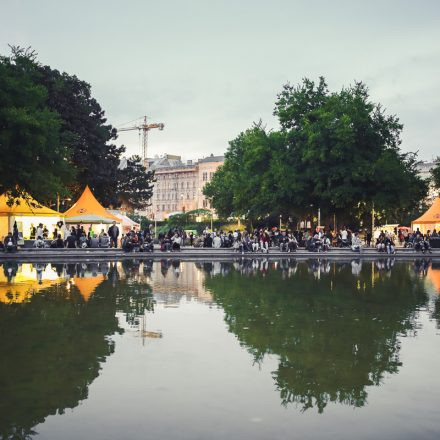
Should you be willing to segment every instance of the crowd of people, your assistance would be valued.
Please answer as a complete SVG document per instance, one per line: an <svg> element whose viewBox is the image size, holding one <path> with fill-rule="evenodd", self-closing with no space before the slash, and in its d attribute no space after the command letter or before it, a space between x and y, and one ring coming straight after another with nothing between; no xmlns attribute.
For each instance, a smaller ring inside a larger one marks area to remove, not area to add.
<svg viewBox="0 0 440 440"><path fill-rule="evenodd" d="M397 229L392 232L382 231L374 238L370 230L354 232L344 226L337 231L329 228L317 228L313 230L281 230L277 228L260 228L242 231L238 230L231 231L217 230L211 231L206 228L199 236L193 232L178 228L171 229L166 233L156 235L152 224L142 230L131 230L122 235L115 221L106 232L103 228L98 235L90 225L87 232L83 225L71 226L59 222L53 233L53 240L47 240L48 230L40 223L31 234L35 234L34 248L121 248L126 252L153 252L155 242L159 245L160 251L165 252L181 251L182 246L212 248L229 248L238 253L268 253L270 249L276 249L282 252L291 253L300 248L313 252L327 252L333 247L350 248L355 252L361 252L364 247L375 247L377 251L389 254L395 254L396 242L403 247L410 247L421 253L431 252L430 238L440 238L436 230L422 234L418 229L412 233L407 228ZM18 231L14 223L14 231L9 233L0 244L7 251L11 252L17 250Z"/></svg>

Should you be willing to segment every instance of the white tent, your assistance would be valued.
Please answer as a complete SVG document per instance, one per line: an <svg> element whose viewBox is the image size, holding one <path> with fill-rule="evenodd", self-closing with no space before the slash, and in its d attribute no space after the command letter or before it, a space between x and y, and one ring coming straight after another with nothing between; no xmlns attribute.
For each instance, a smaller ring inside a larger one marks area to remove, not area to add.
<svg viewBox="0 0 440 440"><path fill-rule="evenodd" d="M123 231L126 232L133 229L138 229L140 228L140 224L132 220L127 216L123 213L117 210L107 210L116 217L120 219Z"/></svg>

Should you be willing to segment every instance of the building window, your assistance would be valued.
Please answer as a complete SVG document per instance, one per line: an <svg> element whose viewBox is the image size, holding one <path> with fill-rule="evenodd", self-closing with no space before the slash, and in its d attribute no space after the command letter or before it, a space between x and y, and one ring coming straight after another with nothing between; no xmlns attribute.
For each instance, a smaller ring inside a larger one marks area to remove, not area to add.
<svg viewBox="0 0 440 440"><path fill-rule="evenodd" d="M207 181L208 175L208 173L207 172L203 172L203 181Z"/></svg>
<svg viewBox="0 0 440 440"><path fill-rule="evenodd" d="M210 175L210 180L211 180L214 174L214 172L211 172Z"/></svg>
<svg viewBox="0 0 440 440"><path fill-rule="evenodd" d="M162 211L165 211L165 205L162 205Z"/></svg>

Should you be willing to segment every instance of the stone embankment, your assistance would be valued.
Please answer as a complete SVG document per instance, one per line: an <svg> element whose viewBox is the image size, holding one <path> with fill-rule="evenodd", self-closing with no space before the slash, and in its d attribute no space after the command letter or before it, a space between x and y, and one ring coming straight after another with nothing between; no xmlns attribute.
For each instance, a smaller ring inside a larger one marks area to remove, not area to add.
<svg viewBox="0 0 440 440"><path fill-rule="evenodd" d="M257 252L253 253L239 253L231 249L223 248L218 249L212 248L201 248L183 247L181 251L163 252L156 248L153 253L143 252L133 252L127 253L120 249L104 249L100 248L94 249L52 249L48 248L42 249L31 249L27 248L21 249L14 253L8 253L0 252L0 262L10 260L25 262L39 261L98 260L117 260L129 258L144 259L169 259L202 260L225 260L239 258L272 258L276 259L283 258L319 258L344 259L366 258L370 259L377 258L395 258L400 259L431 258L440 259L440 249L433 249L431 253L422 254L411 249L397 248L395 254L388 254L377 251L373 248L365 248L360 252L354 252L350 249L333 248L327 252L311 252L301 249L291 253L280 251L276 248L271 248L268 253Z"/></svg>

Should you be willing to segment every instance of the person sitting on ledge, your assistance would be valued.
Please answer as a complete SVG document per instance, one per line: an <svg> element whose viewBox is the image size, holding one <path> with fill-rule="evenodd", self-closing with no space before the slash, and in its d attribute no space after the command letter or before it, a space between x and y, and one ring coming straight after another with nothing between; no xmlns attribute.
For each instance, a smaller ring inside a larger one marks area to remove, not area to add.
<svg viewBox="0 0 440 440"><path fill-rule="evenodd" d="M358 232L355 232L352 238L352 243L351 247L353 251L357 252L361 252L362 246L362 242L359 236Z"/></svg>
<svg viewBox="0 0 440 440"><path fill-rule="evenodd" d="M88 243L90 248L98 248L99 246L99 239L96 235L92 234L91 235L88 241L90 242Z"/></svg>
<svg viewBox="0 0 440 440"><path fill-rule="evenodd" d="M71 234L67 236L65 240L65 247L68 248L75 248L77 247L76 242L76 236L75 234Z"/></svg>
<svg viewBox="0 0 440 440"><path fill-rule="evenodd" d="M124 252L132 252L134 248L134 247L130 233L127 233L123 239L122 244L122 248Z"/></svg>
<svg viewBox="0 0 440 440"><path fill-rule="evenodd" d="M15 243L14 242L13 236L11 232L9 232L4 241L4 248L5 252L15 252L17 249L17 247Z"/></svg>
<svg viewBox="0 0 440 440"><path fill-rule="evenodd" d="M42 237L42 236L39 235L34 242L33 246L36 248L45 248L46 246L46 244Z"/></svg>
<svg viewBox="0 0 440 440"><path fill-rule="evenodd" d="M57 238L52 241L50 245L50 248L64 248L64 243L62 239L60 234L57 234Z"/></svg>
<svg viewBox="0 0 440 440"><path fill-rule="evenodd" d="M79 247L82 248L86 248L88 247L87 240L85 233L81 233L81 235L79 239Z"/></svg>
<svg viewBox="0 0 440 440"><path fill-rule="evenodd" d="M101 232L99 239L99 247L102 248L109 248L110 244L110 239L107 234L103 231Z"/></svg>
<svg viewBox="0 0 440 440"><path fill-rule="evenodd" d="M172 242L172 250L175 251L180 251L181 249L182 237L176 232L174 236L173 236L171 240Z"/></svg>

